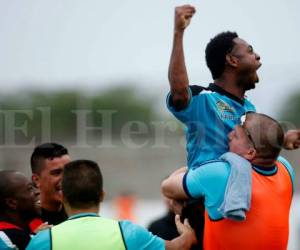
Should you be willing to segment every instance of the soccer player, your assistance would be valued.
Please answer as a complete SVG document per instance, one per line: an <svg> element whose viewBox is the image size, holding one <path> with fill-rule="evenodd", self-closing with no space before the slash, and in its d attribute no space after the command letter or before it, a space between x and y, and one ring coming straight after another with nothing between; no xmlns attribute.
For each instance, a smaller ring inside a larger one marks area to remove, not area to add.
<svg viewBox="0 0 300 250"><path fill-rule="evenodd" d="M31 156L31 160L32 180L35 185L40 191L41 217L43 221L53 225L59 224L67 219L67 215L63 207L62 203L62 199L61 182L63 173L64 165L70 162L70 158L68 154L68 150L64 146L54 143L45 143L36 147L33 152Z"/></svg>
<svg viewBox="0 0 300 250"><path fill-rule="evenodd" d="M167 104L168 108L176 118L186 125L187 129L186 135L187 139L188 167L190 168L198 166L204 161L218 158L219 156L228 151L228 140L227 135L236 125L240 124L241 116L248 112L255 112L255 108L245 97L245 92L254 88L259 79L257 71L261 65L260 56L254 52L253 47L244 40L238 37L237 33L233 32L224 32L217 35L208 43L205 52L207 65L211 72L214 82L206 88L198 86L189 86L189 82L184 58L183 43L184 32L195 12L195 8L189 5L186 5L175 8L175 21L173 47L169 68L170 93L167 98ZM284 146L287 149L297 149L300 145L300 130L291 130L286 134Z"/></svg>
<svg viewBox="0 0 300 250"><path fill-rule="evenodd" d="M168 73L170 86L170 92L167 98L167 106L171 113L186 126L187 154L187 164L188 168L199 167L204 161L213 160L219 158L223 153L228 152L228 139L227 135L236 125L240 124L242 116L250 112L255 112L255 106L245 98L246 91L254 88L259 79L257 71L261 65L260 56L254 52L253 47L244 40L238 37L237 33L233 32L224 32L217 35L208 42L205 52L206 62L214 81L206 88L201 86L189 85L189 81L185 63L183 44L184 33L192 18L196 11L194 7L190 5L184 5L175 8L175 17L173 46ZM201 231L203 227L203 219L199 215L196 219L192 219L195 209L204 210L202 206L194 203L183 210L184 216L188 217L191 225ZM285 134L284 149L297 149L300 145L300 129L296 130L290 130ZM200 237L201 232L198 232L196 237ZM199 245L201 245L201 238L198 238Z"/></svg>
<svg viewBox="0 0 300 250"><path fill-rule="evenodd" d="M49 249L58 250L74 250L91 249L95 250L99 249L104 250L121 250L125 249L132 250L143 249L154 250L167 249L188 250L196 240L194 232L186 221L183 225L177 215L176 224L180 236L170 241L165 241L153 235L143 228L128 221L117 221L100 217L98 214L100 206L104 196L102 175L97 163L87 160L80 160L71 162L65 166L62 184L63 202L66 210L69 216L68 220L47 230L43 230L33 238L26 250L45 250Z"/></svg>
<svg viewBox="0 0 300 250"><path fill-rule="evenodd" d="M38 215L39 211L38 197L30 181L21 173L14 171L3 170L5 171L0 171L0 249L15 249L24 250L30 240L30 236L31 232L28 226L29 222Z"/></svg>
<svg viewBox="0 0 300 250"><path fill-rule="evenodd" d="M268 249L277 250L282 250L287 249L289 224L289 214L293 191L294 172L290 164L282 157L278 158L284 139L284 134L282 129L278 122L265 115L253 113L248 115L245 123L243 127L238 125L228 136L230 151L235 153L247 159L252 165L252 188L251 207L244 221L234 221L223 217L218 208L220 207L224 199L225 192L230 172L230 166L227 162L219 160L210 161L201 165L200 167L187 170L187 168L177 171L162 183L162 191L164 195L172 199L193 199L204 198L206 211L204 237L204 249L211 250L225 249L236 250Z"/></svg>

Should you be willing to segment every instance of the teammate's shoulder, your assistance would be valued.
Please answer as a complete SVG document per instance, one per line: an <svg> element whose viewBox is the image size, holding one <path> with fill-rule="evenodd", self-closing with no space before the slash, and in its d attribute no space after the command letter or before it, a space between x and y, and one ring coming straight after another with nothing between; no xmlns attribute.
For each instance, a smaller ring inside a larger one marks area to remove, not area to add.
<svg viewBox="0 0 300 250"><path fill-rule="evenodd" d="M277 159L277 161L284 165L286 168L290 168L293 169L292 165L291 164L287 159L282 156L279 156Z"/></svg>
<svg viewBox="0 0 300 250"><path fill-rule="evenodd" d="M277 159L278 163L279 162L285 167L292 177L293 180L294 178L294 174L295 176L294 170L291 164L288 160L281 156L280 155Z"/></svg>
<svg viewBox="0 0 300 250"><path fill-rule="evenodd" d="M277 159L278 163L279 162L285 167L289 174L291 178L293 185L293 191L295 187L294 188L295 182L295 174L294 170L292 166L288 160L281 156L280 155Z"/></svg>
<svg viewBox="0 0 300 250"><path fill-rule="evenodd" d="M45 229L41 231L40 231L35 235L33 236L26 249L27 250L33 250L37 249L42 250L50 250L51 248L51 230L49 229Z"/></svg>

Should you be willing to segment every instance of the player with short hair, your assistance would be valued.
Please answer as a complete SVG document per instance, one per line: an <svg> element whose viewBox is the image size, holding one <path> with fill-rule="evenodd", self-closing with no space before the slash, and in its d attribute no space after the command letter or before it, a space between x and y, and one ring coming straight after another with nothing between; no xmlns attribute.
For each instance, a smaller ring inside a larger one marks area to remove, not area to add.
<svg viewBox="0 0 300 250"><path fill-rule="evenodd" d="M228 151L228 140L227 135L236 125L240 124L241 116L249 112L255 112L255 107L249 102L245 96L246 91L254 88L259 79L257 72L261 65L260 56L254 51L253 47L244 40L238 37L237 32L222 32L211 39L206 48L205 53L207 65L211 72L214 82L207 87L208 88L193 85L189 86L188 76L185 64L183 46L183 40L184 32L196 10L192 5L184 5L175 8L175 18L173 46L169 68L169 74L170 92L167 98L167 104L168 108L175 117L186 125L187 148L188 158L188 168L197 166L206 160L215 159L224 153ZM297 149L300 145L300 130L292 130L286 133L284 147L287 149Z"/></svg>
<svg viewBox="0 0 300 250"><path fill-rule="evenodd" d="M61 182L63 174L64 165L70 162L70 158L67 149L63 146L59 144L55 143L43 143L35 148L31 156L31 160L32 180L35 185L40 191L41 215L41 219L45 222L54 225L58 224L67 219L67 216L64 210L62 203L62 199Z"/></svg>
<svg viewBox="0 0 300 250"><path fill-rule="evenodd" d="M197 168L188 169L183 169L172 175L162 183L162 191L164 195L171 199L195 199L204 198L206 211L204 237L204 249L211 250L225 249L236 250L268 249L277 250L283 250L287 248L289 227L289 213L293 193L294 171L288 161L281 157L278 158L284 139L284 133L279 123L273 119L263 114L252 113L247 115L247 119L243 126L237 125L233 131L228 134L230 152L236 153L250 162L252 166L252 192L250 209L246 214L246 219L243 221L236 221L225 218L219 209L224 200L227 185L229 178L231 166L228 162L218 159L204 163Z"/></svg>
<svg viewBox="0 0 300 250"><path fill-rule="evenodd" d="M65 167L62 185L63 197L63 202L66 210L69 216L68 220L47 230L41 232L33 238L28 247L27 250L51 249L56 250L82 249L121 250L125 249L132 250L140 249L159 250L167 249L172 250L188 250L196 240L194 232L187 223L182 224L177 216L176 223L180 236L170 241L165 241L158 237L153 235L145 229L128 221L117 221L101 217L98 215L100 204L103 200L104 196L102 175L97 163L87 160L79 160L68 163Z"/></svg>

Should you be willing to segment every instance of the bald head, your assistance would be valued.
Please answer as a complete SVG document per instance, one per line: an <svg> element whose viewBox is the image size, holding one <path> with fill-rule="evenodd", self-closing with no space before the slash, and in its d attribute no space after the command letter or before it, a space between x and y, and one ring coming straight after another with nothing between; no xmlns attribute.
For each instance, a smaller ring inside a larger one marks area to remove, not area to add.
<svg viewBox="0 0 300 250"><path fill-rule="evenodd" d="M22 174L16 171L4 170L5 171L0 171L0 204L1 212L6 206L5 199L12 197L13 197L16 192L17 192L20 185L26 177Z"/></svg>
<svg viewBox="0 0 300 250"><path fill-rule="evenodd" d="M35 191L30 181L20 172L4 170L5 171L0 171L0 213L3 215L10 215L16 217L21 217L26 220L35 217L39 211L39 208L37 202L37 196Z"/></svg>
<svg viewBox="0 0 300 250"><path fill-rule="evenodd" d="M256 149L257 157L264 158L273 159L275 160L278 156L282 148L284 140L284 132L281 126L277 121L270 117L264 114L254 113L247 113L246 120L243 126L248 132L250 137L253 142L255 149Z"/></svg>

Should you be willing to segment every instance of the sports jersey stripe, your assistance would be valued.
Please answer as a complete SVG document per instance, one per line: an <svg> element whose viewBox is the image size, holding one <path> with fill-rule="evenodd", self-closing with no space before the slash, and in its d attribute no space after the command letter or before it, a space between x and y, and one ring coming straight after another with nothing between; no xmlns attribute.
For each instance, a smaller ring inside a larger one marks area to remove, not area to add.
<svg viewBox="0 0 300 250"><path fill-rule="evenodd" d="M117 223L119 224L119 228L121 233L122 239L124 243L125 249L127 250L128 248L125 240L123 231L121 225L120 221Z"/></svg>
<svg viewBox="0 0 300 250"><path fill-rule="evenodd" d="M278 161L286 168L290 176L292 183L292 188L294 194L295 186L295 174L293 168L289 162L284 158L281 156L279 156L277 160Z"/></svg>
<svg viewBox="0 0 300 250"><path fill-rule="evenodd" d="M0 238L6 245L8 247L15 249L16 247L9 238L4 232L0 231Z"/></svg>
<svg viewBox="0 0 300 250"><path fill-rule="evenodd" d="M187 196L192 199L194 198L190 193L188 190L187 185L186 179L187 177L188 171L187 171L184 176L183 179L183 188Z"/></svg>

